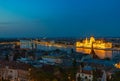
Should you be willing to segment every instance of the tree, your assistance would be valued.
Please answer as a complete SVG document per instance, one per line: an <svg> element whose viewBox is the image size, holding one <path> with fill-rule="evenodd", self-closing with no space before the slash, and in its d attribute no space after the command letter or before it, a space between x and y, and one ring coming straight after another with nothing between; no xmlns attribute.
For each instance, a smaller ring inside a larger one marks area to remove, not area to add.
<svg viewBox="0 0 120 81"><path fill-rule="evenodd" d="M77 81L81 81L81 77L79 76L77 79Z"/></svg>
<svg viewBox="0 0 120 81"><path fill-rule="evenodd" d="M30 70L30 77L29 75L30 79L30 80L39 81L50 81L54 79L53 73L47 72L43 71L45 70L33 68Z"/></svg>
<svg viewBox="0 0 120 81"><path fill-rule="evenodd" d="M76 58L74 58L73 61L73 66L71 72L73 79L75 79L77 70L77 65Z"/></svg>
<svg viewBox="0 0 120 81"><path fill-rule="evenodd" d="M116 71L114 75L113 73L111 80L109 81L120 81L120 71L117 71L117 73Z"/></svg>
<svg viewBox="0 0 120 81"><path fill-rule="evenodd" d="M19 54L14 54L13 60L15 61L21 56Z"/></svg>
<svg viewBox="0 0 120 81"><path fill-rule="evenodd" d="M95 70L93 70L93 81L97 81L98 75L97 71Z"/></svg>
<svg viewBox="0 0 120 81"><path fill-rule="evenodd" d="M109 61L111 59L107 57L103 59Z"/></svg>
<svg viewBox="0 0 120 81"><path fill-rule="evenodd" d="M8 61L9 61L9 59L8 55L5 55L5 60Z"/></svg>
<svg viewBox="0 0 120 81"><path fill-rule="evenodd" d="M54 71L55 79L56 77L58 81L68 81L68 76L65 70L62 68L58 66L56 66L54 67Z"/></svg>
<svg viewBox="0 0 120 81"><path fill-rule="evenodd" d="M73 66L75 69L76 65L76 59L73 59Z"/></svg>

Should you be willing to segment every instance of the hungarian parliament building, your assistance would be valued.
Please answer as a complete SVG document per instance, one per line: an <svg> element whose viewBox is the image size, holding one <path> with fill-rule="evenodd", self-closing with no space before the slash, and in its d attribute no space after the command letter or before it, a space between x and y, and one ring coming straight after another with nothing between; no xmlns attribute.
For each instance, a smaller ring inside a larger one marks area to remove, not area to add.
<svg viewBox="0 0 120 81"><path fill-rule="evenodd" d="M92 37L84 39L82 42L78 41L76 43L76 48L80 47L83 48L92 48L93 45L93 48L98 49L108 49L112 48L112 43L110 42L106 42L103 40L95 40L95 39L92 35Z"/></svg>

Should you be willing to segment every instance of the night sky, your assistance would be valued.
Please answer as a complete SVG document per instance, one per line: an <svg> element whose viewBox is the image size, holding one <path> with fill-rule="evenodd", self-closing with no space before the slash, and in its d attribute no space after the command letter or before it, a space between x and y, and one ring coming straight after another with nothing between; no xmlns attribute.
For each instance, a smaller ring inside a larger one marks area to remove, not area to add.
<svg viewBox="0 0 120 81"><path fill-rule="evenodd" d="M104 36L120 37L120 0L0 0L0 37L78 37L94 35L95 36Z"/></svg>

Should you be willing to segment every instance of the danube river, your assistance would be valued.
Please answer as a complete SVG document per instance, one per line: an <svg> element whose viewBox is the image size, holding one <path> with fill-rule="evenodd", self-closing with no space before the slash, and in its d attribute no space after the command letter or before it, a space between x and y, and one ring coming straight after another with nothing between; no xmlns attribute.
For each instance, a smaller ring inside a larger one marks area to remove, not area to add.
<svg viewBox="0 0 120 81"><path fill-rule="evenodd" d="M120 54L120 51L116 51L106 50L102 50L94 49L95 52L98 57L102 59L107 58L108 58L112 59L115 55ZM87 53L85 54L90 54L91 50L92 49L80 48L76 48L76 52Z"/></svg>

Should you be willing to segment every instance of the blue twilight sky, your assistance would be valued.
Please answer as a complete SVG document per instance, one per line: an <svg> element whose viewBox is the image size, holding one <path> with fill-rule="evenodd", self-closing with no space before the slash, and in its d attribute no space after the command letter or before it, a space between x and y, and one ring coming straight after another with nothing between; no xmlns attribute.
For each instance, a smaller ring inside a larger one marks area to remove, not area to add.
<svg viewBox="0 0 120 81"><path fill-rule="evenodd" d="M120 36L120 0L0 0L0 37L77 37L94 35L95 36Z"/></svg>

